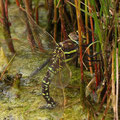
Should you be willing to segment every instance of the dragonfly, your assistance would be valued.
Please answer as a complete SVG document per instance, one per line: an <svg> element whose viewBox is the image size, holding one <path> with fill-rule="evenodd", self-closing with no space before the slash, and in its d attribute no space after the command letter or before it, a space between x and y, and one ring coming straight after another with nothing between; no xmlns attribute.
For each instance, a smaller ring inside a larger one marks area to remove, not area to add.
<svg viewBox="0 0 120 120"><path fill-rule="evenodd" d="M43 56L41 55L46 55L48 58L42 65L32 72L29 76L29 78L33 77L35 75L49 63L49 66L47 70L45 75L42 80L42 95L45 100L47 104L40 107L43 108L52 109L56 107L57 104L53 98L50 94L50 84L52 83L62 89L66 87L71 79L72 73L69 67L68 63L74 59L78 56L79 48L79 41L78 43L79 38L77 32L73 32L68 35L69 37L68 39L62 42L56 43L56 42L52 36L47 32L38 26L36 23L28 13L24 11L21 12L20 8L15 11L17 12L16 15L22 22L23 23L23 27L21 23L22 30L23 28L24 30L25 28L24 33L28 32L26 31L25 26L27 20L29 24L32 30L32 32L36 41L38 41L39 40L43 50L44 50L44 52L42 51L38 52L41 58ZM20 36L28 36L25 34L21 34ZM82 39L86 39L84 35L83 35ZM14 28L16 27L13 24ZM25 49L27 49L26 47ZM27 19L26 18L27 16Z"/></svg>

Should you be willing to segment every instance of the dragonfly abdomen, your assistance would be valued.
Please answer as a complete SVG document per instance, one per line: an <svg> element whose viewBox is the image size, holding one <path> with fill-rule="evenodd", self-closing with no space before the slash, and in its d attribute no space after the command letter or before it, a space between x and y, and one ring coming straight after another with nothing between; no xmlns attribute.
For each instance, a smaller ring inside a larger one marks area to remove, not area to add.
<svg viewBox="0 0 120 120"><path fill-rule="evenodd" d="M53 99L52 98L51 96L50 98L49 87L51 81L50 77L51 79L51 72L48 70L45 77L43 78L42 85L42 94L47 103L47 105L50 109L51 108L55 106L55 103Z"/></svg>
<svg viewBox="0 0 120 120"><path fill-rule="evenodd" d="M57 73L57 72L61 70L64 64L64 60L63 62L64 58L64 53L63 53L61 48L60 47L56 47L56 48L53 53L53 57L51 58L51 62L50 66L49 66L46 74L44 78L43 77L42 86L42 94L45 99L47 103L47 105L50 109L50 106L52 109L55 105L55 103L53 99L52 98L51 96L50 98L49 87L49 86L53 77L51 77Z"/></svg>

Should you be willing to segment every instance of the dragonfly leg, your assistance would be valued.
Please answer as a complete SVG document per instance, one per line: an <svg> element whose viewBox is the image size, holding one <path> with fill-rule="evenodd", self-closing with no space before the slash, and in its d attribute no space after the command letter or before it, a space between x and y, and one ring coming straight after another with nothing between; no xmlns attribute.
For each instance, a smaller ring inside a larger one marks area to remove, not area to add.
<svg viewBox="0 0 120 120"><path fill-rule="evenodd" d="M48 70L46 74L46 75L43 80L42 83L42 94L47 103L47 105L40 107L42 108L46 108L51 109L55 107L56 105L56 104L53 99L54 98L50 97L49 88L50 82L51 74Z"/></svg>

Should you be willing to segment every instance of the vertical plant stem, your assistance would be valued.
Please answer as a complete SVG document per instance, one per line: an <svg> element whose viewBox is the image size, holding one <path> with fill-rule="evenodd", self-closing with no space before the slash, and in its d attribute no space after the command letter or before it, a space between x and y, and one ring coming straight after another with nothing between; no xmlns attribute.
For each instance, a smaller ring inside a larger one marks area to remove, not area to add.
<svg viewBox="0 0 120 120"><path fill-rule="evenodd" d="M16 0L16 4L19 8L20 6L19 0Z"/></svg>
<svg viewBox="0 0 120 120"><path fill-rule="evenodd" d="M57 6L57 0L54 0L54 38L56 42L57 36L57 15L58 17L57 13L57 9L56 4Z"/></svg>
<svg viewBox="0 0 120 120"><path fill-rule="evenodd" d="M88 19L87 10L87 6L85 6L85 12L86 10L85 17L85 23L86 29L87 27L88 28ZM93 74L92 65L91 60L92 59L88 57L90 69L90 73ZM89 44L89 36L88 29L87 29L86 30L86 32L87 44ZM87 5L88 4L88 0L85 0L85 4ZM90 54L90 49L87 50L88 54L89 56Z"/></svg>
<svg viewBox="0 0 120 120"><path fill-rule="evenodd" d="M66 40L67 38L67 34L65 26L65 20L63 15L64 11L64 6L62 4L59 8L59 12L61 23L61 32L63 36L63 39ZM62 39L62 36L61 37ZM62 41L62 40L61 39L61 41Z"/></svg>
<svg viewBox="0 0 120 120"><path fill-rule="evenodd" d="M39 24L39 11L38 11L40 6L39 5L39 0L38 0L35 6L35 19L37 24Z"/></svg>
<svg viewBox="0 0 120 120"><path fill-rule="evenodd" d="M92 42L95 42L94 33L93 21L91 15L90 17L90 22L92 33ZM96 88L98 85L98 73L97 75L98 71L97 69L98 69L96 61L94 67L95 68L95 72L96 82ZM93 44L93 54L95 51L95 44ZM88 1L88 6L91 8L89 0ZM89 9L90 15L92 13L91 9ZM97 59L97 57L94 58ZM100 76L99 75L99 77L100 77Z"/></svg>
<svg viewBox="0 0 120 120"><path fill-rule="evenodd" d="M15 50L13 45L13 42L12 42L11 32L10 33L9 22L8 22L8 18L7 17L8 15L6 16L6 13L5 13L5 4L4 4L3 0L0 0L0 4L1 4L2 19L3 19L3 34L4 34L4 37L6 42L11 53L15 53ZM7 7L6 9L8 9ZM9 14L7 13L7 14ZM6 3L7 4L7 3Z"/></svg>
<svg viewBox="0 0 120 120"><path fill-rule="evenodd" d="M118 94L119 82L119 78L118 65L119 67L118 62L118 47L117 43L118 35L117 36L118 28L118 23L116 13L115 11L115 47L114 51L115 51L114 55L115 61L113 62L115 62L114 66L115 72L114 70L115 77L114 75L115 81L116 85L115 83L116 86L115 91L116 95L115 104L115 113L116 111L115 115L115 119L118 120ZM116 7L115 6L115 8L116 8Z"/></svg>
<svg viewBox="0 0 120 120"><path fill-rule="evenodd" d="M38 20L39 21L38 13L39 15L38 9L38 5L35 9L35 11L36 23L39 24Z"/></svg>
<svg viewBox="0 0 120 120"><path fill-rule="evenodd" d="M71 5L69 5L70 15L72 23L73 25L74 23L74 15L73 10Z"/></svg>
<svg viewBox="0 0 120 120"><path fill-rule="evenodd" d="M111 93L111 81L109 81L109 83L107 87L107 89L104 95L102 100L98 111L100 111L101 110L105 100L108 94L108 98Z"/></svg>
<svg viewBox="0 0 120 120"><path fill-rule="evenodd" d="M22 9L18 0L16 0L16 3L19 8L19 11L22 12L20 13L24 15L24 18L27 30L28 34L27 32L28 36L27 34L28 40L28 41L33 52L34 50L36 45L33 34L32 35L32 31L30 27L29 21L27 17L27 15L23 9Z"/></svg>
<svg viewBox="0 0 120 120"><path fill-rule="evenodd" d="M116 50L116 120L118 120L119 119L118 114L118 106L119 92L119 73L118 66L119 68L118 57L119 59L118 52L118 47Z"/></svg>
<svg viewBox="0 0 120 120"><path fill-rule="evenodd" d="M108 42L104 41L102 34L104 35L104 33L102 31L102 26L103 26L100 21L100 18L99 20L97 16L96 7L95 0L89 0L91 6L93 11L92 10L95 25L95 29L99 39L100 43L100 45L103 57L104 65L104 76L107 82L108 85L109 81L109 77L110 79L109 74L107 62L108 61L106 57L106 53L105 53L107 46L108 45L104 44ZM97 69L97 63L96 65L95 71L96 70L95 73L96 72L97 74L97 70L96 67ZM98 79L97 81L97 75L96 76L96 86L97 84ZM108 16L107 14L106 16ZM101 50L97 49L100 50L98 52Z"/></svg>
<svg viewBox="0 0 120 120"><path fill-rule="evenodd" d="M52 25L53 15L54 1L55 0L48 0L47 4L48 2L48 25L47 30L49 33L52 29Z"/></svg>
<svg viewBox="0 0 120 120"><path fill-rule="evenodd" d="M113 47L112 54L112 103L114 115L114 119L115 119L116 113L116 107L115 109L116 102L115 89L115 85L114 72L114 52L115 52Z"/></svg>
<svg viewBox="0 0 120 120"><path fill-rule="evenodd" d="M32 11L31 10L30 4L28 0L24 0L26 9L28 15L27 15L28 20L31 20L29 19L30 16L32 18ZM38 43L38 46L41 51L43 50L40 41L39 41L38 37L35 36L35 35L33 36L34 39L36 39ZM29 25L33 23L29 23L29 22L27 23L29 27L29 30L31 30L32 36L34 34L32 30L32 25L30 26ZM30 38L30 41L33 44L31 40L33 40ZM32 37L30 36L31 34L29 34L29 36ZM26 21L27 22L27 21ZM34 26L35 27L35 26ZM34 30L34 29L33 29ZM30 32L30 31L29 32Z"/></svg>
<svg viewBox="0 0 120 120"><path fill-rule="evenodd" d="M110 96L108 99L106 108L104 112L103 117L101 120L105 120L106 115L108 111L110 104L109 106L110 102L110 99L111 101Z"/></svg>
<svg viewBox="0 0 120 120"><path fill-rule="evenodd" d="M38 0L35 6L35 19L37 24L39 25L39 9L43 7L44 9L45 5L44 4L40 4L39 6L39 2Z"/></svg>
<svg viewBox="0 0 120 120"><path fill-rule="evenodd" d="M8 0L5 0L5 12L7 19L8 17Z"/></svg>
<svg viewBox="0 0 120 120"><path fill-rule="evenodd" d="M75 0L76 12L77 19L78 29L79 37L79 41L80 55L80 64L81 76L81 80L80 89L80 93L81 97L80 98L83 105L84 105L85 91L85 85L83 77L83 69L82 56L82 45L81 32L82 30L80 22L81 17L79 16L81 16L80 7L80 0ZM77 9L78 8L80 9Z"/></svg>
<svg viewBox="0 0 120 120"><path fill-rule="evenodd" d="M31 26L29 27L32 33L32 35L35 35L33 36L34 38L38 43L39 50L42 52L45 52L41 42L39 38L39 31L35 29L37 28L35 27L39 27L35 25L37 25L32 17L29 13L25 13L27 12L22 8L21 9L24 13L24 15L26 19L25 20L26 24L29 23L27 24ZM27 7L27 6L26 5L26 7ZM29 21L29 22L28 23L28 21ZM30 35L31 35L31 34L30 33Z"/></svg>
<svg viewBox="0 0 120 120"><path fill-rule="evenodd" d="M117 109L116 112L117 110L116 116L117 114L117 118L116 119L118 120L119 118L119 113L118 115L119 109L118 109L120 102L119 104L120 100L119 102L120 97L119 99L120 95L120 92L119 94L120 90L120 85L119 80L120 76L119 72L120 68L120 42L119 40L117 43L117 48L116 55L117 53L116 57L117 55L116 62L116 67L117 65L116 74L117 74L116 77L116 83L117 87L116 90L117 88L116 93L116 97L117 95L116 100L116 105ZM118 24L118 39L120 40L120 24ZM120 2L119 4L119 8L118 12L120 13Z"/></svg>
<svg viewBox="0 0 120 120"><path fill-rule="evenodd" d="M31 4L31 0L24 0L25 5L27 13L31 16L32 16L31 6L30 2Z"/></svg>
<svg viewBox="0 0 120 120"><path fill-rule="evenodd" d="M48 0L45 0L45 8L48 9Z"/></svg>
<svg viewBox="0 0 120 120"><path fill-rule="evenodd" d="M71 21L69 17L68 13L66 9L66 4L63 2L62 4L62 1L65 1L63 0L61 0L62 6L63 4L63 12L64 20L66 24L66 28L69 32L73 31L73 25L71 25ZM68 30L67 28L68 26Z"/></svg>

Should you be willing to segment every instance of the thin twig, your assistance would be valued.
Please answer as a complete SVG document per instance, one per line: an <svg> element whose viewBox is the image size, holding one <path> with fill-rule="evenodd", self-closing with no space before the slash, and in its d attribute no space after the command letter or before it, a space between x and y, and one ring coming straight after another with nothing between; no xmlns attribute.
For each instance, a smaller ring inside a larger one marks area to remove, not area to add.
<svg viewBox="0 0 120 120"><path fill-rule="evenodd" d="M0 82L2 80L3 76L10 65L16 55L16 52L9 62L2 73L0 77Z"/></svg>

